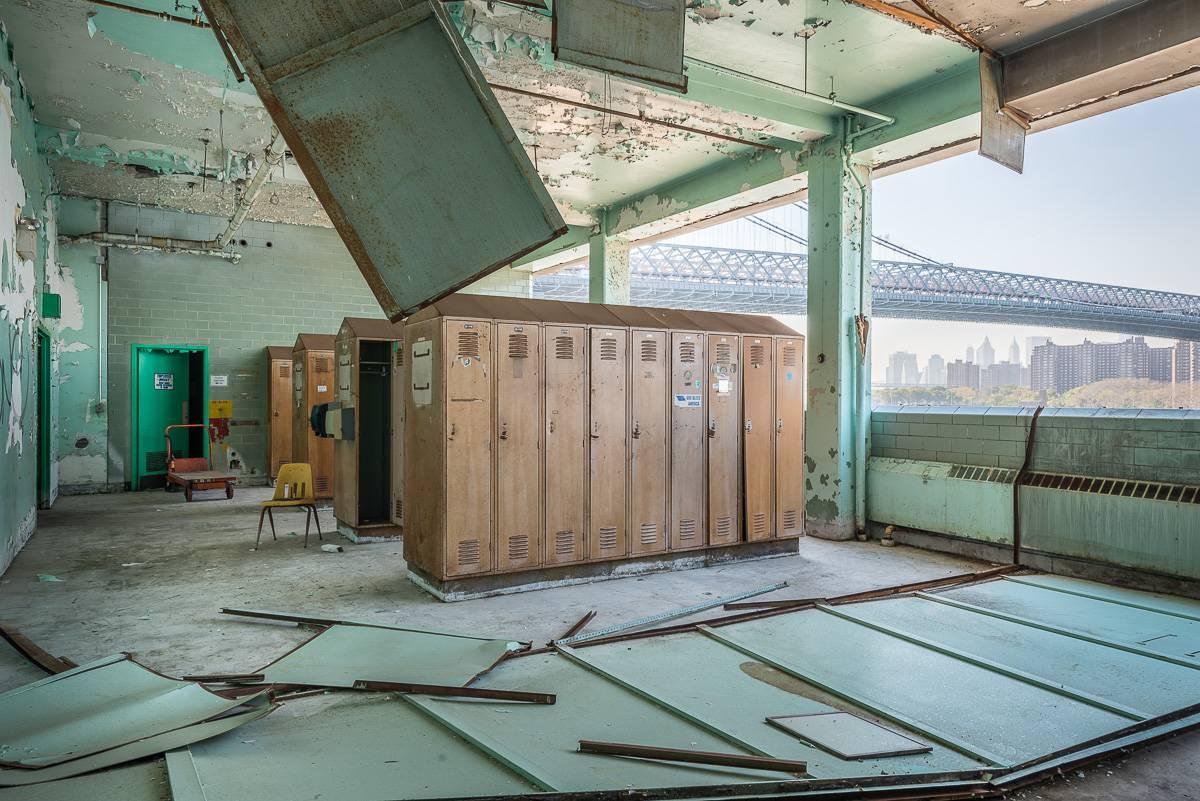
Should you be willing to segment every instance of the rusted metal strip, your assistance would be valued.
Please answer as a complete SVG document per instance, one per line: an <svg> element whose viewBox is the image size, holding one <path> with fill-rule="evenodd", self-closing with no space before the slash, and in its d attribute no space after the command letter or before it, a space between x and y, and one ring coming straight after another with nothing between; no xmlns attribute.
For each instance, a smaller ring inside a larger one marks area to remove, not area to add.
<svg viewBox="0 0 1200 801"><path fill-rule="evenodd" d="M356 680L353 685L354 689L374 691L437 696L525 702L537 704L552 705L556 703L556 694L546 693L439 685L435 685L400 682L388 682L364 680Z"/></svg>
<svg viewBox="0 0 1200 801"><path fill-rule="evenodd" d="M90 4L150 17L165 21L183 24L202 29L209 29L210 25L197 17L189 18L175 15L168 13L106 0L87 0Z"/></svg>
<svg viewBox="0 0 1200 801"><path fill-rule="evenodd" d="M828 602L828 598L820 597L812 597L814 598L749 601L730 602L723 605L724 609L732 610L747 609L762 609L787 608L795 606Z"/></svg>
<svg viewBox="0 0 1200 801"><path fill-rule="evenodd" d="M1034 411L1025 445L1023 462L1014 479L1013 486L1012 510L1013 540L1013 566L1019 566L1021 562L1021 549L1022 541L1020 519L1020 488L1028 475L1033 453L1037 423L1045 407L1040 404Z"/></svg>
<svg viewBox="0 0 1200 801"><path fill-rule="evenodd" d="M928 32L942 34L947 32L937 20L895 6L883 0L846 0L850 3L876 12L913 26Z"/></svg>
<svg viewBox="0 0 1200 801"><path fill-rule="evenodd" d="M950 33L969 46L988 55L1000 60L1001 56L994 50L936 10L927 0L912 0L912 2L926 14L935 20Z"/></svg>
<svg viewBox="0 0 1200 801"><path fill-rule="evenodd" d="M49 674L58 674L77 666L74 662L53 656L24 635L14 624L4 621L0 621L0 637L10 644L15 650L31 662Z"/></svg>
<svg viewBox="0 0 1200 801"><path fill-rule="evenodd" d="M583 630L583 628L595 618L596 614L596 610L589 610L564 633L559 639L567 639L574 636Z"/></svg>
<svg viewBox="0 0 1200 801"><path fill-rule="evenodd" d="M807 763L803 761L779 759L768 757L726 753L708 752L624 743L584 740L579 740L578 751L585 753L632 757L655 760L735 767L799 774L807 774Z"/></svg>
<svg viewBox="0 0 1200 801"><path fill-rule="evenodd" d="M216 674L184 676L180 678L185 681L192 681L202 683L263 683L265 680L265 675L261 673L255 673L253 674Z"/></svg>
<svg viewBox="0 0 1200 801"><path fill-rule="evenodd" d="M337 624L356 625L348 622L327 618L321 618L283 613L255 610L232 608L222 608L220 613L237 616L294 623L301 625L307 625L325 628Z"/></svg>

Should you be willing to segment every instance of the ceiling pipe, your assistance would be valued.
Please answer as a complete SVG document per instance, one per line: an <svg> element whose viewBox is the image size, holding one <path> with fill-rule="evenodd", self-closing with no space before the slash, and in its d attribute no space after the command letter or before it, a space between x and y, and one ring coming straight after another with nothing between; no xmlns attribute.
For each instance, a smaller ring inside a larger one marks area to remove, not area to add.
<svg viewBox="0 0 1200 801"><path fill-rule="evenodd" d="M94 232L87 234L72 236L59 236L59 242L66 244L93 244L102 248L113 247L142 251L154 251L192 255L219 257L236 263L241 257L240 253L223 250L217 246L217 240L195 240L105 232Z"/></svg>
<svg viewBox="0 0 1200 801"><path fill-rule="evenodd" d="M281 163L284 157L285 144L282 134L277 130L265 153L264 162L260 164L240 195L227 227L215 240L216 248L222 250L226 248L244 221L262 190L272 170Z"/></svg>

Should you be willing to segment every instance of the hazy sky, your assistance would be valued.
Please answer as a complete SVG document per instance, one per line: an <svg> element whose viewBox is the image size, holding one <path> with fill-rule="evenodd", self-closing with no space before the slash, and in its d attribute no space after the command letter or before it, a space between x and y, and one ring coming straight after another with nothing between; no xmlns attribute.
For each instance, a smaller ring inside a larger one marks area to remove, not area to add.
<svg viewBox="0 0 1200 801"><path fill-rule="evenodd" d="M1028 138L1023 176L972 153L876 180L874 191L874 232L936 260L978 268L1076 279L1200 294L1200 259L1196 240L1200 233L1200 96L1199 87L1035 134ZM1025 336L1047 334L1060 344L1117 340L1120 335L1049 328L877 319L874 326L874 375L881 382L889 353L899 350L917 352L921 366L933 351L951 360L989 336L1000 358L1006 358L1008 344L1015 335L1023 348ZM741 221L680 238L693 243L775 250L803 250ZM795 209L782 209L767 214L774 221L806 236L805 214ZM877 250L876 256L898 258L890 252Z"/></svg>

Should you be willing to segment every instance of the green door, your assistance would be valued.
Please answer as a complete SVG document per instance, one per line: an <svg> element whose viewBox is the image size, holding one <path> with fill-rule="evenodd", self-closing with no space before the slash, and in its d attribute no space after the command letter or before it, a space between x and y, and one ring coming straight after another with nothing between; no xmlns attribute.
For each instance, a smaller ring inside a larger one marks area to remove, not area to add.
<svg viewBox="0 0 1200 801"><path fill-rule="evenodd" d="M51 366L50 337L46 332L39 329L37 333L37 457L38 479L38 503L41 508L48 508L51 501L51 387L52 375Z"/></svg>
<svg viewBox="0 0 1200 801"><path fill-rule="evenodd" d="M166 466L166 442L164 434L166 426L189 422L194 411L189 408L190 396L190 361L188 352L144 349L136 351L136 412L137 452L133 456L137 460L136 489L165 484ZM195 441L187 429L173 432L172 447L179 456L190 456L189 445Z"/></svg>

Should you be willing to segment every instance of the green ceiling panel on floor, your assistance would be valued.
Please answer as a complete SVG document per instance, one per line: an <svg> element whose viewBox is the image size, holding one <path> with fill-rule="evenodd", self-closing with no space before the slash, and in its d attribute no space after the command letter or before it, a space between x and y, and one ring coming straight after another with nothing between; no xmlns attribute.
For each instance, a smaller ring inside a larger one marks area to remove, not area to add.
<svg viewBox="0 0 1200 801"><path fill-rule="evenodd" d="M483 678L477 686L558 693L555 705L488 703L409 696L409 700L433 716L539 780L548 790L575 791L718 785L757 781L776 781L796 778L785 774L656 762L576 752L578 741L588 739L727 753L751 753L558 655L546 654L509 660ZM658 667L648 658L643 669L656 671Z"/></svg>
<svg viewBox="0 0 1200 801"><path fill-rule="evenodd" d="M937 597L973 605L997 613L1035 621L1043 625L1082 634L1144 651L1159 654L1200 668L1200 621L1188 620L1169 613L1153 612L1075 595L1049 591L1014 582L998 581L939 593Z"/></svg>
<svg viewBox="0 0 1200 801"><path fill-rule="evenodd" d="M985 764L936 743L921 740L934 748L931 753L872 760L844 760L806 743L766 723L766 717L827 712L847 709L847 705L819 690L696 632L669 637L577 648L577 654L617 678L690 715L701 718L776 758L807 760L809 773L816 778L826 778L907 773L936 773L984 768ZM905 730L906 735L920 738L919 734ZM736 699L736 703L720 703L726 699Z"/></svg>
<svg viewBox="0 0 1200 801"><path fill-rule="evenodd" d="M392 694L358 694L306 698L287 702L273 715L231 735L202 742L167 757L175 801L293 801L304 798L325 801L380 801L399 799L527 794L538 789Z"/></svg>
<svg viewBox="0 0 1200 801"><path fill-rule="evenodd" d="M165 765L160 758L121 766L81 776L14 788L0 788L0 801L163 801L169 797Z"/></svg>
<svg viewBox="0 0 1200 801"><path fill-rule="evenodd" d="M349 688L358 680L447 685L463 685L498 662L517 643L425 631L358 625L334 625L261 670L269 683L300 684Z"/></svg>
<svg viewBox="0 0 1200 801"><path fill-rule="evenodd" d="M1188 619L1200 621L1200 600L1142 591L1121 587L1100 584L1075 578L1045 574L1037 575L1004 577L1008 581L1110 602L1145 610L1180 616Z"/></svg>
<svg viewBox="0 0 1200 801"><path fill-rule="evenodd" d="M743 623L717 630L719 634L798 673L874 709L881 715L913 723L917 730L962 745L966 751L1001 765L1015 764L1130 724L1129 719L987 670L820 611L812 611Z"/></svg>

